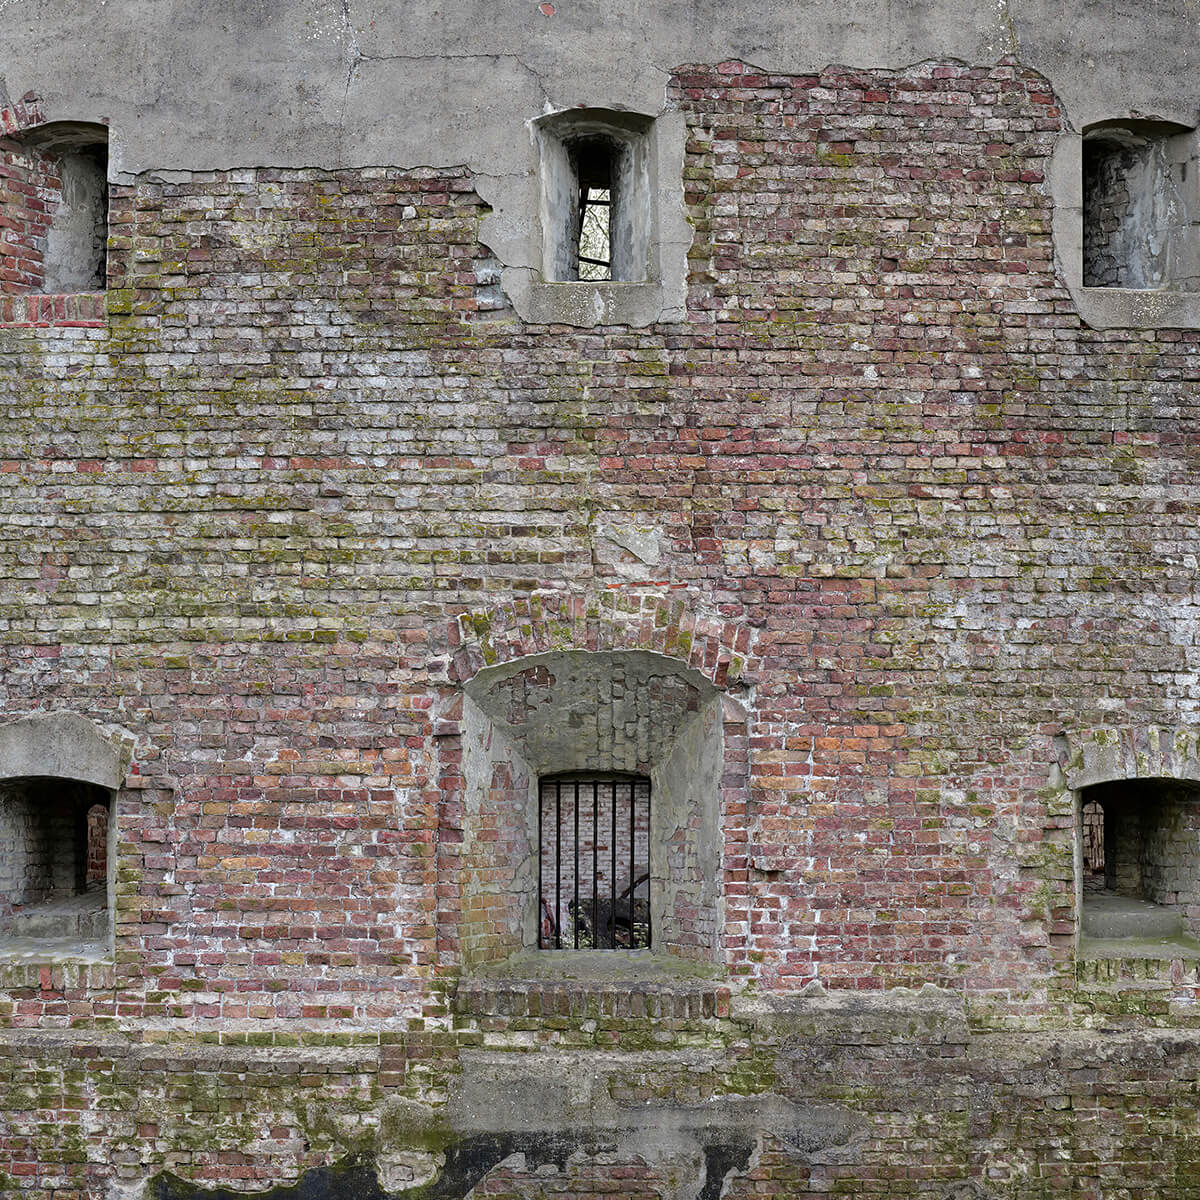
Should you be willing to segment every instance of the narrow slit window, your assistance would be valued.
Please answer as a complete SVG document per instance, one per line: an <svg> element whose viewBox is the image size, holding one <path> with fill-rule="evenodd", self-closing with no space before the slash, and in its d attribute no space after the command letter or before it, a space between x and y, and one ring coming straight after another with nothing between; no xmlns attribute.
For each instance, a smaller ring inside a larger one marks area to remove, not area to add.
<svg viewBox="0 0 1200 1200"><path fill-rule="evenodd" d="M637 114L597 109L572 109L546 116L536 124L542 162L540 208L543 282L624 283L649 282L657 228L654 204L653 120ZM604 289L598 294L611 303L621 290Z"/></svg>
<svg viewBox="0 0 1200 1200"><path fill-rule="evenodd" d="M650 781L641 776L545 776L539 784L539 949L643 949L652 946L649 861Z"/></svg>
<svg viewBox="0 0 1200 1200"><path fill-rule="evenodd" d="M579 191L578 209L579 225L577 240L577 273L580 280L603 281L612 279L612 214L615 202L614 187L614 168L615 148L603 141L588 141L576 147L574 159Z"/></svg>

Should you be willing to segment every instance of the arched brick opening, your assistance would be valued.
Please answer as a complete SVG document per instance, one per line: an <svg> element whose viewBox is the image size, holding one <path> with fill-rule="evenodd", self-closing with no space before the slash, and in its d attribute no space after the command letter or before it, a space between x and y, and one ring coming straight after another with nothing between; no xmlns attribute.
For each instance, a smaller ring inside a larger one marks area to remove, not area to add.
<svg viewBox="0 0 1200 1200"><path fill-rule="evenodd" d="M746 715L726 689L746 671L752 652L750 634L738 625L689 615L677 592L610 595L590 602L558 593L462 617L455 630L458 642L438 721L442 748L439 945L469 968L538 948L539 925L549 919L537 885L545 833L538 834L539 780L573 774L643 779L653 798L647 819L648 884L635 900L647 904L654 932L652 953L713 963L724 962L727 941L745 921L744 899L726 884L735 861L744 864L748 784ZM641 867L617 865L615 914L626 886L636 885ZM553 923L567 924L566 902L555 896ZM641 912L630 908L631 924Z"/></svg>
<svg viewBox="0 0 1200 1200"><path fill-rule="evenodd" d="M701 611L695 597L684 587L659 589L614 588L594 596L558 591L536 592L517 600L461 615L450 629L450 682L463 685L484 668L555 650L642 650L663 655L706 677L719 690L728 690L754 675L757 663L752 630L740 622Z"/></svg>

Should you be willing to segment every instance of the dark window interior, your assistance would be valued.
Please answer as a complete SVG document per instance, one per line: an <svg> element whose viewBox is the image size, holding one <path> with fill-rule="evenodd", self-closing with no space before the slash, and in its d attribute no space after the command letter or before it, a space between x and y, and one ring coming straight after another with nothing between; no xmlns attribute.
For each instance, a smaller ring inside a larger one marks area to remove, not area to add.
<svg viewBox="0 0 1200 1200"><path fill-rule="evenodd" d="M604 139L590 139L575 145L571 154L578 186L578 225L575 235L576 257L578 278L582 280L603 281L612 279L611 221L616 201L616 146Z"/></svg>

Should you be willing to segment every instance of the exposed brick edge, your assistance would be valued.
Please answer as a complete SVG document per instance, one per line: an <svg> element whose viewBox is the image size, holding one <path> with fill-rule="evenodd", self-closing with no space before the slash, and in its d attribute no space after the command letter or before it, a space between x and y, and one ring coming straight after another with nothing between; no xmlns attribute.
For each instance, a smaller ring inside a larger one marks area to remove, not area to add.
<svg viewBox="0 0 1200 1200"><path fill-rule="evenodd" d="M6 107L0 107L0 133L10 134L26 130L45 123L40 108L40 96L31 91L26 93L18 102Z"/></svg>
<svg viewBox="0 0 1200 1200"><path fill-rule="evenodd" d="M464 980L459 986L453 1002L454 1012L466 1015L528 1017L551 1016L589 1018L652 1018L693 1020L729 1017L731 992L727 986L685 984L674 981L664 982L597 983L580 981L508 980L500 981Z"/></svg>
<svg viewBox="0 0 1200 1200"><path fill-rule="evenodd" d="M103 327L105 323L105 292L71 294L33 294L0 296L0 325L12 327Z"/></svg>

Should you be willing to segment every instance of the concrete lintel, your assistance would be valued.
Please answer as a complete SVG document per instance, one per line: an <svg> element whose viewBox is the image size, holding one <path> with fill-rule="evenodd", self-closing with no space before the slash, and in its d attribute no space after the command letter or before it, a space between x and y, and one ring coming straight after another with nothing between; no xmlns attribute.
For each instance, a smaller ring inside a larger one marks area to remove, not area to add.
<svg viewBox="0 0 1200 1200"><path fill-rule="evenodd" d="M131 757L130 750L106 737L91 719L72 712L60 711L34 715L0 726L0 779L28 777L55 777L92 783L111 790L122 787Z"/></svg>
<svg viewBox="0 0 1200 1200"><path fill-rule="evenodd" d="M1077 791L1101 783L1134 779L1166 779L1200 782L1200 732L1194 729L1148 726L1132 729L1100 729L1080 732L1064 737L1062 770L1067 788Z"/></svg>

